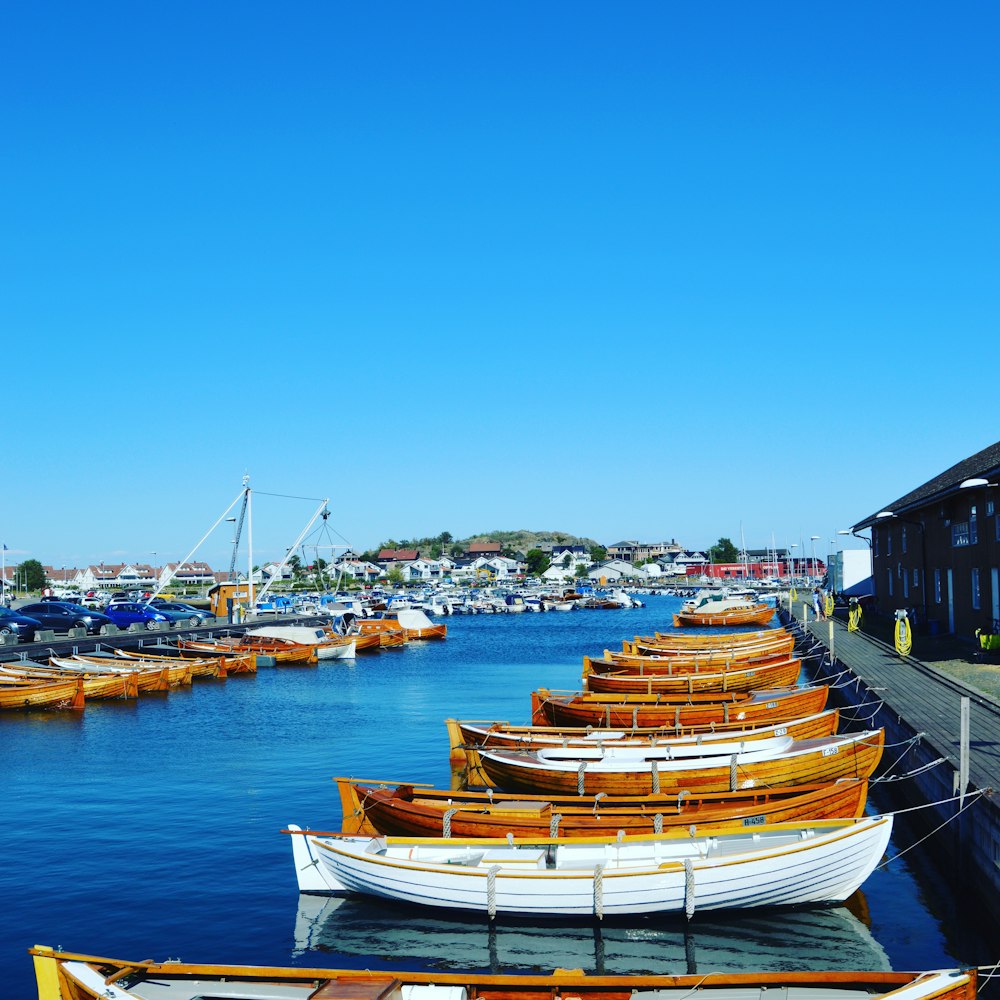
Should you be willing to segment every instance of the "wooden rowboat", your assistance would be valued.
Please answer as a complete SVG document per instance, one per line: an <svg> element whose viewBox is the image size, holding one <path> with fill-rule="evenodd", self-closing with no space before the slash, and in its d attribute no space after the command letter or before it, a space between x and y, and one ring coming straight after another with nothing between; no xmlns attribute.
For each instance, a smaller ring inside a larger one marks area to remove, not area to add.
<svg viewBox="0 0 1000 1000"><path fill-rule="evenodd" d="M81 678L71 678L63 680L41 680L10 678L1 678L0 683L0 710L18 710L44 708L82 710L86 702Z"/></svg>
<svg viewBox="0 0 1000 1000"><path fill-rule="evenodd" d="M445 790L402 784L394 788L374 787L345 778L336 778L344 818L339 832L354 834L435 837L506 837L509 832L518 837L536 836L563 837L612 834L621 828L630 834L657 833L673 828L710 825L716 828L742 827L807 819L853 817L863 814L867 796L867 781L860 779L779 789L754 789L694 796L686 792L654 796L583 798Z"/></svg>
<svg viewBox="0 0 1000 1000"><path fill-rule="evenodd" d="M678 697L646 694L608 695L585 692L556 692L540 689L532 693L532 723L538 725L599 726L613 728L710 726L714 724L747 726L795 719L823 711L829 691L823 684L810 687L785 689L778 691L763 690L747 694L690 695Z"/></svg>
<svg viewBox="0 0 1000 1000"><path fill-rule="evenodd" d="M775 613L775 607L765 604L756 604L743 609L736 609L714 613L680 612L673 615L673 623L675 627L729 626L734 625L757 624L764 625L771 621Z"/></svg>
<svg viewBox="0 0 1000 1000"><path fill-rule="evenodd" d="M252 653L269 657L277 664L286 665L314 665L317 661L312 649L307 646L297 646L274 639L259 638L253 641L240 637L226 637L213 640L201 640L179 639L178 646L184 649L202 652L212 655L222 655L238 653Z"/></svg>
<svg viewBox="0 0 1000 1000"><path fill-rule="evenodd" d="M598 794L631 795L665 791L719 792L751 787L775 787L835 781L844 778L869 778L879 763L884 745L883 729L808 740L770 740L742 743L714 744L702 747L604 748L550 748L538 750L480 750L481 765L495 785L509 791L522 791L534 794Z"/></svg>
<svg viewBox="0 0 1000 1000"><path fill-rule="evenodd" d="M679 694L703 692L746 692L761 689L795 685L801 670L801 660L793 658L757 666L714 672L687 671L676 675L662 674L638 674L629 672L611 673L593 673L584 677L587 689L596 693L664 693Z"/></svg>
<svg viewBox="0 0 1000 1000"><path fill-rule="evenodd" d="M794 649L794 637L784 629L768 629L763 631L739 633L718 633L693 635L682 630L670 633L656 633L652 636L636 636L631 640L623 640L623 652L627 653L666 656L672 655L689 656L699 652L728 651L738 655L742 650L775 648Z"/></svg>
<svg viewBox="0 0 1000 1000"><path fill-rule="evenodd" d="M471 772L479 769L478 749L538 749L547 746L641 745L676 744L680 742L696 743L736 739L750 740L784 736L800 739L832 735L837 729L839 713L837 709L830 710L787 722L772 723L752 728L705 727L694 732L679 732L664 728L637 730L535 726L514 726L500 722L475 723L451 719L446 720L450 746L450 761L463 765Z"/></svg>
<svg viewBox="0 0 1000 1000"><path fill-rule="evenodd" d="M256 673L256 653L237 653L208 656L195 656L194 651L177 649L176 654L156 654L119 649L115 649L115 655L126 660L143 660L147 662L168 663L175 664L182 660L189 660L203 665L201 669L193 671L193 676L212 676L222 678L232 675Z"/></svg>
<svg viewBox="0 0 1000 1000"><path fill-rule="evenodd" d="M77 654L68 658L50 657L50 663L63 669L94 673L99 671L109 673L136 673L139 691L161 691L180 686L191 686L193 676L192 665L198 661L188 660L175 664L139 660L131 661L127 665L112 657L90 656L83 654Z"/></svg>
<svg viewBox="0 0 1000 1000"><path fill-rule="evenodd" d="M774 640L736 645L721 643L693 647L667 646L623 640L621 651L606 651L606 659L625 659L633 657L654 658L660 660L695 661L720 660L740 661L770 655L791 654L794 649L794 637L783 634Z"/></svg>
<svg viewBox="0 0 1000 1000"><path fill-rule="evenodd" d="M740 831L678 831L659 835L564 838L487 839L323 837L289 826L300 892L359 893L421 905L478 912L586 919L654 913L662 914L781 905L820 905L842 901L858 889L878 863L890 841L892 815L768 825Z"/></svg>
<svg viewBox="0 0 1000 1000"><path fill-rule="evenodd" d="M74 674L73 677L78 677L82 684L82 689L85 699L90 700L135 698L139 695L136 674L105 675L99 674ZM34 668L5 665L0 667L0 677L17 677L47 682L71 680L69 673L56 668L34 667Z"/></svg>
<svg viewBox="0 0 1000 1000"><path fill-rule="evenodd" d="M350 631L347 637L351 639L355 642L355 652L370 651L375 651L379 649L381 644L382 635L375 633L363 634ZM402 641L397 645L403 645Z"/></svg>
<svg viewBox="0 0 1000 1000"><path fill-rule="evenodd" d="M548 1000L559 996L581 1000L691 1000L754 1000L772 994L787 1000L976 1000L976 970L924 973L835 971L681 975L587 976L580 969L522 975L398 971L263 967L122 960L68 952L45 946L31 948L39 1000L147 1000L154 995L162 1000L193 1000L198 997L232 995L248 1000L272 1000L276 995L291 1000L473 1000Z"/></svg>

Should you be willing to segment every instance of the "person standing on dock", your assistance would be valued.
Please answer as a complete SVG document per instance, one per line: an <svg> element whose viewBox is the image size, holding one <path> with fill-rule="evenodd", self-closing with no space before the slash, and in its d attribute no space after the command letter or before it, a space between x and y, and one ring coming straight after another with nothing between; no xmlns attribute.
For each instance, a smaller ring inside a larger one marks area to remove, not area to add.
<svg viewBox="0 0 1000 1000"><path fill-rule="evenodd" d="M817 620L825 618L825 610L823 596L818 585L814 589L812 597L814 610Z"/></svg>

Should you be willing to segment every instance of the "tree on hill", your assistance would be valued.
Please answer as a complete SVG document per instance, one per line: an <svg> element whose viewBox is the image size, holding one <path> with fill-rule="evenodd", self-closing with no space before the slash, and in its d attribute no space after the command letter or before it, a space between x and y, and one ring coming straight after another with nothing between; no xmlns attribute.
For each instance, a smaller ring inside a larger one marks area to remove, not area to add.
<svg viewBox="0 0 1000 1000"><path fill-rule="evenodd" d="M739 561L739 553L733 542L728 537L722 537L718 541L709 551L711 559L715 563L734 563Z"/></svg>
<svg viewBox="0 0 1000 1000"><path fill-rule="evenodd" d="M583 563L581 563L577 566L575 575L577 579L584 579L588 577L589 573L589 568Z"/></svg>
<svg viewBox="0 0 1000 1000"><path fill-rule="evenodd" d="M530 550L526 554L526 571L528 575L540 576L549 568L550 562L549 558L539 549L535 548Z"/></svg>
<svg viewBox="0 0 1000 1000"><path fill-rule="evenodd" d="M589 550L590 558L595 562L602 562L606 560L607 556L607 550L605 546L601 545L592 545Z"/></svg>
<svg viewBox="0 0 1000 1000"><path fill-rule="evenodd" d="M391 584L397 586L403 582L403 573L399 566L392 566L388 572L388 579Z"/></svg>

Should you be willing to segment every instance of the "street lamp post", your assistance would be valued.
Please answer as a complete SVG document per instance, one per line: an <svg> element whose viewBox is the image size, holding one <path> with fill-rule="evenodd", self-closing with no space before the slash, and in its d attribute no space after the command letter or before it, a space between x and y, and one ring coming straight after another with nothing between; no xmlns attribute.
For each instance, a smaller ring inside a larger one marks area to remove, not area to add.
<svg viewBox="0 0 1000 1000"><path fill-rule="evenodd" d="M812 565L811 575L813 580L815 580L816 574L815 542L821 537L818 535L814 535L810 536L811 543Z"/></svg>
<svg viewBox="0 0 1000 1000"><path fill-rule="evenodd" d="M795 573L795 555L794 551L791 552L790 569L790 576L794 579L796 574ZM798 543L792 543L788 546L791 551L798 547Z"/></svg>
<svg viewBox="0 0 1000 1000"><path fill-rule="evenodd" d="M891 519L915 526L920 530L921 548L921 569L922 621L926 627L928 613L927 609L926 578L926 552L925 529L922 522L901 517L891 510L884 510L876 513L876 518L884 520Z"/></svg>

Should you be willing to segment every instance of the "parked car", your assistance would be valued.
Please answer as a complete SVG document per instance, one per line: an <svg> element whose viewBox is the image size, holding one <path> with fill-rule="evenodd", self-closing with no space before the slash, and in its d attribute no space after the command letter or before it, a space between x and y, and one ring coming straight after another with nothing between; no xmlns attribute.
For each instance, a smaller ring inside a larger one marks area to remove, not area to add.
<svg viewBox="0 0 1000 1000"><path fill-rule="evenodd" d="M155 599L150 603L156 610L176 616L174 620L184 620L189 621L193 624L201 625L206 621L214 617L210 610L197 608L185 603Z"/></svg>
<svg viewBox="0 0 1000 1000"><path fill-rule="evenodd" d="M79 601L80 605L87 608L98 609L102 608L107 603L106 599L96 596L98 595L90 594L85 596Z"/></svg>
<svg viewBox="0 0 1000 1000"><path fill-rule="evenodd" d="M44 601L24 606L19 611L39 620L43 628L64 631L79 627L85 628L90 633L97 634L102 626L112 622L109 617L101 613L71 602Z"/></svg>
<svg viewBox="0 0 1000 1000"><path fill-rule="evenodd" d="M31 641L34 637L36 631L42 628L41 622L37 619L0 607L0 636L17 635L20 641Z"/></svg>
<svg viewBox="0 0 1000 1000"><path fill-rule="evenodd" d="M125 628L134 623L144 624L146 628L151 630L156 628L156 622L169 622L168 616L144 604L121 602L109 604L105 609L104 613L112 623L119 627Z"/></svg>

